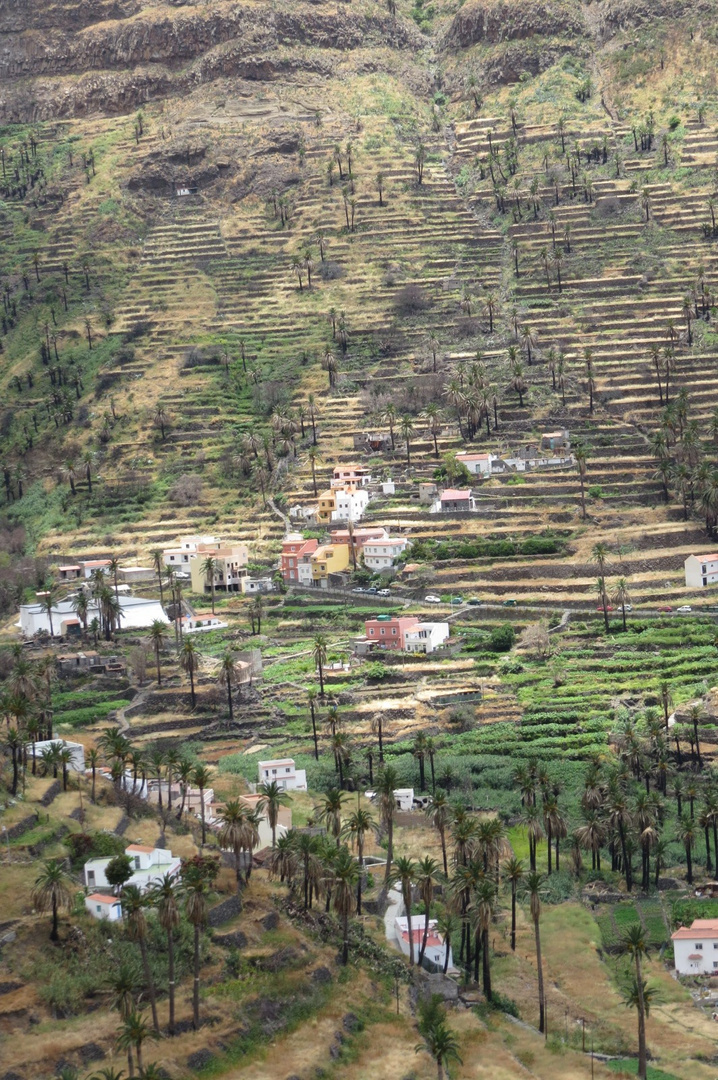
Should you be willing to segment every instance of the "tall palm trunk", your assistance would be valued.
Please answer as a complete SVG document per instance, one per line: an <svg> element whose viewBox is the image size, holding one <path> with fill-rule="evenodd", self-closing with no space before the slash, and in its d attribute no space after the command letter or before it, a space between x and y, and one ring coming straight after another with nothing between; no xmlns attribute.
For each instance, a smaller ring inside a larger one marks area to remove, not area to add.
<svg viewBox="0 0 718 1080"><path fill-rule="evenodd" d="M127 1048L128 1068L128 1073L130 1080L134 1080L133 1079L135 1075L134 1070L134 1063L133 1059L132 1048L129 1044Z"/></svg>
<svg viewBox="0 0 718 1080"><path fill-rule="evenodd" d="M488 931L485 927L482 937L482 951L483 955L482 972L482 977L483 991L486 998L487 1002L492 1002L491 974L490 965Z"/></svg>
<svg viewBox="0 0 718 1080"><path fill-rule="evenodd" d="M194 965L193 988L193 1027L196 1031L199 1026L199 991L200 947L200 932L199 923L194 923Z"/></svg>
<svg viewBox="0 0 718 1080"><path fill-rule="evenodd" d="M147 945L146 939L143 935L139 940L145 981L150 998L151 1008L153 1020L153 1025L156 1032L159 1033L159 1027L157 1011L155 986L149 964ZM138 1065L139 1063L139 1048L138 1050Z"/></svg>
<svg viewBox="0 0 718 1080"><path fill-rule="evenodd" d="M390 818L387 823L387 856L385 868L384 886L386 887L391 870L391 866L393 861L393 818Z"/></svg>
<svg viewBox="0 0 718 1080"><path fill-rule="evenodd" d="M647 1072L647 1059L646 1042L645 1019L645 1004L643 990L642 972L640 955L636 954L635 958L636 964L637 991L638 1001L638 1036L639 1050L638 1073L639 1080L646 1080Z"/></svg>
<svg viewBox="0 0 718 1080"><path fill-rule="evenodd" d="M535 944L537 960L539 1000L539 1031L543 1034L545 1027L545 1004L544 983L542 965L541 943L540 938L539 920L535 917L534 921L535 937Z"/></svg>
<svg viewBox="0 0 718 1080"><path fill-rule="evenodd" d="M511 887L511 948L514 952L516 948L516 902L517 898L516 893L516 882L512 880Z"/></svg>
<svg viewBox="0 0 718 1080"><path fill-rule="evenodd" d="M407 922L409 938L409 954L410 964L414 966L414 952L412 932L411 899L411 888L409 884L403 889L404 897L404 903L407 915Z"/></svg>
<svg viewBox="0 0 718 1080"><path fill-rule="evenodd" d="M345 967L348 963L349 944L348 923L348 911L345 907L342 920L343 930L342 963Z"/></svg>
<svg viewBox="0 0 718 1080"><path fill-rule="evenodd" d="M174 941L172 928L170 926L167 931L168 951L168 980L169 1002L169 1031L170 1035L174 1035L175 1031L175 973L174 950Z"/></svg>

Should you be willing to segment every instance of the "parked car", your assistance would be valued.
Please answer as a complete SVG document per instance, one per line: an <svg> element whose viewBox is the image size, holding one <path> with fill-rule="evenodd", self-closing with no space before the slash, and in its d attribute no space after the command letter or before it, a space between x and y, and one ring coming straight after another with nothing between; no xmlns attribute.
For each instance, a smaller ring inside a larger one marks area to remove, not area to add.
<svg viewBox="0 0 718 1080"><path fill-rule="evenodd" d="M386 597L391 596L391 592L388 588L383 588L378 590L378 595Z"/></svg>
<svg viewBox="0 0 718 1080"><path fill-rule="evenodd" d="M365 592L365 589L362 587L357 587L352 590L353 593L357 594L361 594Z"/></svg>
<svg viewBox="0 0 718 1080"><path fill-rule="evenodd" d="M459 596L452 596L450 602L452 604L463 604L464 602L463 597Z"/></svg>
<svg viewBox="0 0 718 1080"><path fill-rule="evenodd" d="M425 603L437 604L441 603L441 597L431 594L427 595L424 599Z"/></svg>
<svg viewBox="0 0 718 1080"><path fill-rule="evenodd" d="M676 609L678 613L686 614L692 612L692 607L689 605L682 605Z"/></svg>
<svg viewBox="0 0 718 1080"><path fill-rule="evenodd" d="M516 606L517 602L515 599L507 599L502 602L503 607L504 606Z"/></svg>
<svg viewBox="0 0 718 1080"><path fill-rule="evenodd" d="M605 609L607 612L611 612L615 610L614 606L610 604L607 604ZM596 609L597 612L603 613L604 610L603 605L599 605Z"/></svg>
<svg viewBox="0 0 718 1080"><path fill-rule="evenodd" d="M672 612L673 610L671 606L669 605L663 605L658 607L659 612Z"/></svg>
<svg viewBox="0 0 718 1080"><path fill-rule="evenodd" d="M633 611L633 606L634 605L626 603L628 604L623 605L623 609L628 613Z"/></svg>
<svg viewBox="0 0 718 1080"><path fill-rule="evenodd" d="M479 606L484 602L479 598L473 597L468 599L467 604L474 606Z"/></svg>
<svg viewBox="0 0 718 1080"><path fill-rule="evenodd" d="M367 594L377 595L379 591L378 588L374 587L370 587L365 590Z"/></svg>

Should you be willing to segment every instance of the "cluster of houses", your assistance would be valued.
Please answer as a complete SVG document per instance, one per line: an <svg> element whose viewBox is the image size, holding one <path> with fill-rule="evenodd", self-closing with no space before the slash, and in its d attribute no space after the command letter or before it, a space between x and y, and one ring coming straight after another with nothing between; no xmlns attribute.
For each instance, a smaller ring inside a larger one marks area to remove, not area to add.
<svg viewBox="0 0 718 1080"><path fill-rule="evenodd" d="M355 641L355 652L359 655L365 655L376 650L405 651L403 652L430 654L443 647L451 635L448 622L422 622L415 616L401 616L379 615L365 621L365 638Z"/></svg>
<svg viewBox="0 0 718 1080"><path fill-rule="evenodd" d="M281 573L285 583L327 588L331 585L345 585L353 567L361 565L378 572L392 569L404 553L409 543L407 537L391 537L383 526L358 528L336 529L330 533L330 542L321 545L316 538L306 539L299 533L289 533L284 539L281 558Z"/></svg>
<svg viewBox="0 0 718 1080"><path fill-rule="evenodd" d="M461 451L454 456L473 475L486 477L514 472L523 472L539 468L558 468L572 465L576 462L570 451L570 437L567 429L543 433L539 445L527 445L516 451L512 451L502 454L494 454L489 452Z"/></svg>

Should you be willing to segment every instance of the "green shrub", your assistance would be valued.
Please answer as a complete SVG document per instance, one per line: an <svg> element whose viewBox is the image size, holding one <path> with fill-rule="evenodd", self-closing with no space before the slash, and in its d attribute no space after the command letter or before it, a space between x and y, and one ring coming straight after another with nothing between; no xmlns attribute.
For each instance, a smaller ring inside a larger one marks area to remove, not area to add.
<svg viewBox="0 0 718 1080"><path fill-rule="evenodd" d="M496 652L508 652L514 645L516 637L514 627L509 623L505 623L492 628L490 639L490 648Z"/></svg>

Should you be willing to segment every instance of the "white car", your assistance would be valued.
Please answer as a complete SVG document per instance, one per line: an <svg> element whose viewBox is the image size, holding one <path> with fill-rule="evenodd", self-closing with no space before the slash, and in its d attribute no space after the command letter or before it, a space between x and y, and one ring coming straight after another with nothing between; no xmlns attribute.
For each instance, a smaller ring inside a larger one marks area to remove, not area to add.
<svg viewBox="0 0 718 1080"><path fill-rule="evenodd" d="M424 600L426 603L437 604L441 604L441 598L435 595L430 594L425 597Z"/></svg>
<svg viewBox="0 0 718 1080"><path fill-rule="evenodd" d="M379 596L388 597L392 595L390 590L385 588L379 590L378 594Z"/></svg>
<svg viewBox="0 0 718 1080"><path fill-rule="evenodd" d="M691 613L692 609L691 605L684 605L677 608L677 613L683 613L681 614Z"/></svg>

